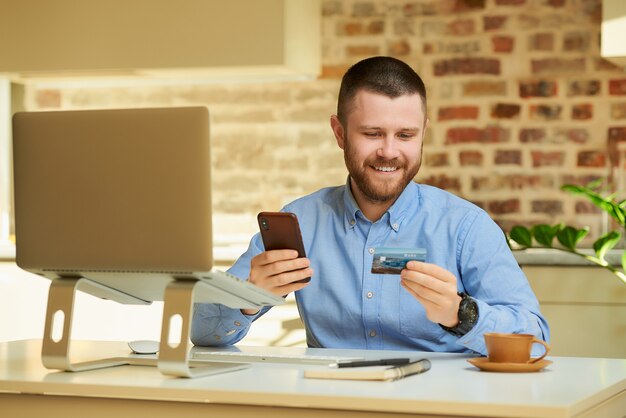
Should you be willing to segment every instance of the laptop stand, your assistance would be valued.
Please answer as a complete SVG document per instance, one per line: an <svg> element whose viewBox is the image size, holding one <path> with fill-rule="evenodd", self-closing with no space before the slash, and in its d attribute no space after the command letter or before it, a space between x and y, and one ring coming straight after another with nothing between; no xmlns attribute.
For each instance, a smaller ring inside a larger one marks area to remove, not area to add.
<svg viewBox="0 0 626 418"><path fill-rule="evenodd" d="M156 365L164 375L193 378L243 368L242 364L229 364L229 368L222 364L189 360L190 333L194 302L220 303L233 308L260 308L267 305L278 305L284 303L284 299L226 273L217 271L204 274L199 277L194 276L174 278L165 288L160 348L157 361L153 359L118 357L73 363L70 359L70 346L74 304L76 291L80 290L95 296L127 304L149 305L149 302L80 276L56 278L52 280L49 291L42 351L42 361L45 368L76 372L123 365ZM174 333L180 323L180 334Z"/></svg>
<svg viewBox="0 0 626 418"><path fill-rule="evenodd" d="M133 359L120 357L74 363L70 359L70 347L74 304L76 291L81 290L93 295L108 299L113 299L122 303L147 305L150 303L82 277L65 278L53 279L49 289L48 302L44 330L44 335L42 349L42 362L45 368L76 372L122 365L131 364Z"/></svg>
<svg viewBox="0 0 626 418"><path fill-rule="evenodd" d="M284 299L273 295L233 276L223 272L215 271L198 279L194 277L177 279L168 285L165 291L161 337L158 361L158 368L163 374L180 377L192 378L214 373L214 368L201 362L196 361L191 364L189 360L191 323L193 315L193 307L196 302L213 303L220 303L233 308L260 308L266 305L276 305L284 303ZM176 336L173 332L180 324L180 334Z"/></svg>

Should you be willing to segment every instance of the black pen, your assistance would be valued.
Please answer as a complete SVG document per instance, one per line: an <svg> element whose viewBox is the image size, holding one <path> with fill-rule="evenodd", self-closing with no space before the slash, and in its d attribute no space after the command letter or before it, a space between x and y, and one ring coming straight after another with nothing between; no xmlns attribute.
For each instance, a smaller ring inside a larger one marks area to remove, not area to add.
<svg viewBox="0 0 626 418"><path fill-rule="evenodd" d="M350 367L355 367L378 366L391 365L395 366L400 365L404 365L410 363L410 358L390 358L388 359L369 360L349 361L340 361L334 364L331 364L331 367L343 368Z"/></svg>

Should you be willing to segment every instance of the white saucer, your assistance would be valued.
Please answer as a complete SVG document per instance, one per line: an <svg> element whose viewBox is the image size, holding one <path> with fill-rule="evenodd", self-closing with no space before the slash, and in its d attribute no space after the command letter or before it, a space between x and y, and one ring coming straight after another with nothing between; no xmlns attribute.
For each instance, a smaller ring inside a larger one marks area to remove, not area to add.
<svg viewBox="0 0 626 418"><path fill-rule="evenodd" d="M533 363L491 363L487 357L479 357L466 360L473 365L484 371L516 373L535 372L541 370L552 363L552 361L543 359Z"/></svg>

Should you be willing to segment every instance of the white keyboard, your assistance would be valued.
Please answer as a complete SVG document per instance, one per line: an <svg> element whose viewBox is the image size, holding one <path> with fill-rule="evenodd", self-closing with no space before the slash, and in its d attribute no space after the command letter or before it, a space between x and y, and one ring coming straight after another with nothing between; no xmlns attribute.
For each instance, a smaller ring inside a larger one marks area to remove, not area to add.
<svg viewBox="0 0 626 418"><path fill-rule="evenodd" d="M303 364L333 364L339 361L348 361L363 360L363 357L330 356L299 354L294 355L290 354L265 354L235 351L195 351L192 356L193 360L207 361L261 363L259 362L274 363Z"/></svg>

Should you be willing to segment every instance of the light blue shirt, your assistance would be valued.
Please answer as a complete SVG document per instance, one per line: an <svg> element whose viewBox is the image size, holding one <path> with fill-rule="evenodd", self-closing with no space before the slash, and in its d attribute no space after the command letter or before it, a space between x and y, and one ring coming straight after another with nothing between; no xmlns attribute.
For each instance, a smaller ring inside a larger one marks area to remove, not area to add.
<svg viewBox="0 0 626 418"><path fill-rule="evenodd" d="M438 188L411 182L396 201L378 221L372 223L365 218L355 201L348 185L323 189L288 204L283 210L295 213L299 220L306 253L315 272L309 285L295 294L297 305L306 330L307 344L311 347L468 352L486 353L483 334L487 332L527 333L549 341L548 323L541 315L537 299L508 247L503 232L481 208ZM423 248L427 250L426 261L445 268L456 276L458 289L472 296L478 302L479 321L470 332L461 337L454 336L429 320L422 305L400 285L399 275L371 273L373 250L378 247ZM192 341L198 345L225 345L237 343L245 336L252 322L270 309L265 308L255 316L244 315L238 310L215 304L196 304L192 327ZM251 258L264 251L260 234L255 234L248 249L228 271L241 278L248 278Z"/></svg>

